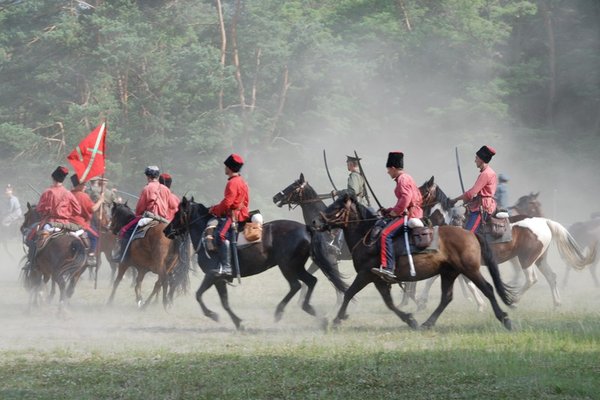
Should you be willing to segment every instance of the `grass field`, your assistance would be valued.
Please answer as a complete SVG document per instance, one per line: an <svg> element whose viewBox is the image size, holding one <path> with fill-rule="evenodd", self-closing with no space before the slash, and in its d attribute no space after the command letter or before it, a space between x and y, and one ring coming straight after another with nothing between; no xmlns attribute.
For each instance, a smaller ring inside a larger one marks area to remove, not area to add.
<svg viewBox="0 0 600 400"><path fill-rule="evenodd" d="M238 333L222 308L213 289L204 297L208 305L222 317L218 324L203 316L193 297L202 275L192 276L192 293L178 297L168 313L159 304L141 312L135 307L133 290L123 281L112 307L104 306L111 289L106 269L95 291L87 276L79 284L66 314L58 316L56 303L27 312L27 294L18 282L18 267L2 253L0 257L0 399L387 399L523 399L536 398L569 399L600 399L600 289L594 288L587 271L571 274L571 284L562 290L563 306L554 311L547 283L542 279L524 298L516 309L507 310L514 322L515 332L506 331L488 308L480 314L455 286L455 299L439 320L435 330L414 332L387 310L373 286L363 290L349 309L350 318L338 329L323 330L319 321L302 312L293 298L279 324L274 322L275 306L289 288L277 269L243 280L241 287L229 288L232 307L244 321L245 330ZM319 281L312 303L325 319L332 320L336 310L334 290L319 272ZM439 299L439 284L435 284L428 310L414 314L423 323ZM565 268L560 260L549 260L561 278ZM144 293L148 295L155 278L150 274L145 280ZM347 262L341 267L350 278L353 270ZM502 275L513 276L507 264ZM400 290L393 288L394 295L399 300Z"/></svg>

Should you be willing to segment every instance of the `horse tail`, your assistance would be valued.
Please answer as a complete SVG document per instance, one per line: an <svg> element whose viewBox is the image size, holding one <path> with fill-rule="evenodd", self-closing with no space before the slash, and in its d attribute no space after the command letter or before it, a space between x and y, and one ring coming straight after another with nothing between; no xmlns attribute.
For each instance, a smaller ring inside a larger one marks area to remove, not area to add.
<svg viewBox="0 0 600 400"><path fill-rule="evenodd" d="M310 244L310 250L311 258L338 291L344 293L348 287L346 283L342 280L342 276L337 267L337 257L326 237L326 233L314 231L306 227L311 237Z"/></svg>
<svg viewBox="0 0 600 400"><path fill-rule="evenodd" d="M497 261L490 245L483 235L479 234L475 234L479 242L481 250L481 254L483 262L487 267L492 278L495 287L500 297L505 304L509 306L513 304L517 298L517 295L514 288L504 283L501 278Z"/></svg>
<svg viewBox="0 0 600 400"><path fill-rule="evenodd" d="M176 263L169 275L169 284L173 286L179 293L185 294L188 292L190 285L189 273L191 261L190 254L189 235L186 235L185 238L177 239L179 238L174 239L171 245L177 247L178 254Z"/></svg>
<svg viewBox="0 0 600 400"><path fill-rule="evenodd" d="M546 222L554 238L556 238L556 242L559 253L562 259L572 267L577 270L581 270L595 261L597 252L597 243L590 247L586 255L574 238L564 226L557 222L546 218Z"/></svg>
<svg viewBox="0 0 600 400"><path fill-rule="evenodd" d="M87 250L82 240L74 238L71 242L70 246L70 250L72 257L68 262L63 265L60 271L61 275L65 276L65 280L67 289L67 297L71 297L74 291L75 284L87 266L86 264Z"/></svg>

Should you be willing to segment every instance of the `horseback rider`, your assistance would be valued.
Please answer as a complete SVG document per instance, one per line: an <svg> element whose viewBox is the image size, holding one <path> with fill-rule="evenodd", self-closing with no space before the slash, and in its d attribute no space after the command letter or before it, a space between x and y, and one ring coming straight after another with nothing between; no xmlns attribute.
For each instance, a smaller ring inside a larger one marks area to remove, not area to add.
<svg viewBox="0 0 600 400"><path fill-rule="evenodd" d="M85 231L89 239L88 262L89 265L96 265L96 254L98 238L99 235L92 225L93 214L103 205L103 198L99 197L95 204L85 190L85 182L80 182L77 174L73 174L70 179L73 186L71 192L77 200L81 208L80 213L72 217L73 222L81 226Z"/></svg>
<svg viewBox="0 0 600 400"><path fill-rule="evenodd" d="M355 196L359 203L365 206L369 206L369 202L367 196L367 189L366 185L365 180L360 171L360 167L358 162L362 159L350 156L345 156L347 157L346 161L347 167L349 174L347 182L347 191ZM334 190L332 192L332 196L336 196L338 193Z"/></svg>
<svg viewBox="0 0 600 400"><path fill-rule="evenodd" d="M136 217L122 228L119 233L117 244L113 252L113 259L118 262L122 257L121 253L125 246L126 240L128 240L141 218L146 216L152 218L168 222L169 210L178 206L170 196L170 191L166 186L159 183L158 179L160 174L160 169L156 166L149 166L145 168L144 173L147 179L147 183L142 190L136 205L135 213Z"/></svg>
<svg viewBox="0 0 600 400"><path fill-rule="evenodd" d="M464 193L449 202L452 207L457 201L462 200L469 211L469 215L464 228L473 232L477 232L483 220L487 219L488 215L493 214L496 209L496 201L494 197L497 185L497 177L495 171L488 165L496 152L491 146L484 145L476 152L475 163L480 173L474 185Z"/></svg>
<svg viewBox="0 0 600 400"><path fill-rule="evenodd" d="M387 280L396 278L394 273L395 261L393 239L397 234L402 232L408 218L423 218L422 201L422 196L413 178L403 170L403 152L390 152L386 163L387 173L396 183L394 193L397 199L397 203L394 207L385 209L383 208L379 210L384 217L389 217L394 218L383 229L381 235L381 266L378 268L372 268L371 271L381 277Z"/></svg>
<svg viewBox="0 0 600 400"><path fill-rule="evenodd" d="M170 190L172 182L172 178L170 174L166 173L159 174L159 183L165 186L169 189L170 196L169 205L169 214L166 218L170 221L173 219L178 209L178 204L179 206L180 201L179 197Z"/></svg>
<svg viewBox="0 0 600 400"><path fill-rule="evenodd" d="M7 209L2 218L2 224L4 227L8 227L14 222L21 218L22 214L20 203L17 197L13 194L13 190L12 185L8 184L5 190L5 194L8 199Z"/></svg>
<svg viewBox="0 0 600 400"><path fill-rule="evenodd" d="M506 174L500 173L498 176L498 184L496 190L495 196L494 197L497 203L497 208L499 209L508 210L510 206L509 205L508 192L507 183L509 182L509 178Z"/></svg>
<svg viewBox="0 0 600 400"><path fill-rule="evenodd" d="M78 215L82 212L80 206L74 195L64 187L63 183L68 173L68 168L59 165L51 174L52 181L52 185L42 193L36 208L41 217L40 223L37 225L47 231L53 231L52 223L70 224L74 215ZM34 227L28 236L26 242L29 248L27 264L30 266L33 260L36 246L35 242L37 231Z"/></svg>
<svg viewBox="0 0 600 400"><path fill-rule="evenodd" d="M249 216L249 189L247 183L240 174L240 170L244 164L243 158L239 155L234 153L229 156L224 162L225 168L225 174L229 177L225 187L223 200L219 203L210 207L209 212L219 218L219 223L216 229L219 248L220 267L218 274L224 276L232 276L230 242L234 233L231 228L238 222L242 222L247 220Z"/></svg>

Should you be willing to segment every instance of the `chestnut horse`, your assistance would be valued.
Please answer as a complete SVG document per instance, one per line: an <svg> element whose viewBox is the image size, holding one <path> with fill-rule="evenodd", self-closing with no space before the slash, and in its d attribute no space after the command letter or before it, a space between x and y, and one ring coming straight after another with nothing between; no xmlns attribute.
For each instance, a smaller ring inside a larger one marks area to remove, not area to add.
<svg viewBox="0 0 600 400"><path fill-rule="evenodd" d="M431 253L414 254L413 258L416 275L412 277L409 272L409 263L407 257L401 256L396 259L395 272L398 281L420 281L437 275L441 276L442 294L440 304L422 326L427 329L433 327L440 315L451 301L453 296L453 285L456 278L461 274L465 275L480 289L490 302L496 318L510 331L512 324L508 316L500 307L496 299L493 288L482 275L480 269L481 262L487 266L495 287L502 301L507 305L511 305L513 301L513 292L501 280L499 271L490 248L482 237L458 227L450 226L443 226L438 229L439 250ZM380 263L380 248L366 243L378 217L368 209L357 202L355 196L345 192L314 221L315 228L321 230L342 227L347 245L351 249L353 262L357 276L345 294L343 302L334 321L336 325L348 317L346 310L351 299L361 290L370 283L374 283L387 306L391 310L412 328L418 328L418 324L410 313L401 312L393 303L390 292L390 284L371 272L371 268L377 268Z"/></svg>
<svg viewBox="0 0 600 400"><path fill-rule="evenodd" d="M527 280L520 289L515 302L519 300L527 290L537 282L537 277L533 265L535 264L551 286L554 307L558 307L561 303L560 295L558 291L556 275L547 261L547 252L550 244L555 241L559 254L565 263L575 269L580 270L595 262L596 256L596 245L589 248L586 255L566 228L557 222L546 218L519 215L510 217L512 234L512 240L508 242L490 244L499 263L508 261L519 262ZM446 210L445 206L448 198L440 187L434 183L432 178L419 188L426 203L432 206L438 203ZM541 212L541 207L537 201L537 194L533 194L518 200L524 207L528 207L529 212Z"/></svg>
<svg viewBox="0 0 600 400"><path fill-rule="evenodd" d="M263 224L262 240L237 249L240 276L244 277L259 274L277 265L291 288L278 305L275 314L276 322L281 319L285 306L300 289L300 280L308 286L308 291L301 308L311 316L316 316L316 312L310 304L311 295L318 280L306 271L305 264L310 256L311 240L310 232L304 224L289 220L276 220ZM230 309L225 279L213 273L218 269L219 258L207 251L202 236L209 220L214 218L205 206L183 196L175 216L164 232L168 237L173 237L188 234L197 253L197 261L205 276L196 294L196 298L206 316L218 322L218 314L207 308L202 299L203 293L214 285L219 295L221 303L233 321L237 329L242 329L241 319ZM346 286L335 269L328 263L321 263L316 260L323 273L338 291L346 291Z"/></svg>
<svg viewBox="0 0 600 400"><path fill-rule="evenodd" d="M144 237L130 241L128 250L122 249L127 252L118 266L118 271L108 303L111 304L118 286L128 268L132 265L137 271L135 289L136 303L142 308L148 305L154 296L158 296L159 290L163 289L163 306L165 310L172 301L175 285L169 289L169 274L178 263L178 244L164 236L163 231L167 224L159 221L155 226L150 227L146 232ZM111 211L111 230L113 234L117 235L121 229L135 218L135 214L127 204L113 203ZM147 272L152 272L159 275L152 292L146 300L142 302L141 285Z"/></svg>
<svg viewBox="0 0 600 400"><path fill-rule="evenodd" d="M75 286L86 267L87 251L81 239L67 233L61 233L55 237L51 238L45 246L36 253L31 264L23 269L25 284L30 293L29 307L38 303L39 295L43 286L52 278L52 289L47 299L49 303L54 295L55 285L59 286L60 298L59 306L62 310L64 303L74 294ZM24 234L29 233L31 227L40 222L41 218L34 205L27 204L27 210L24 215L24 220L20 230Z"/></svg>

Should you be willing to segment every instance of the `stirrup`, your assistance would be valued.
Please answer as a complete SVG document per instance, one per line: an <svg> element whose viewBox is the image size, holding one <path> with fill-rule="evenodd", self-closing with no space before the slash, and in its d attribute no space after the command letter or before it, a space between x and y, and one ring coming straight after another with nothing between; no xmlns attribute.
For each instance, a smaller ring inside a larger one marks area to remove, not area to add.
<svg viewBox="0 0 600 400"><path fill-rule="evenodd" d="M377 268L371 268L371 272L372 272L387 282L391 283L395 282L397 278L395 274L392 272L388 270L381 267Z"/></svg>

